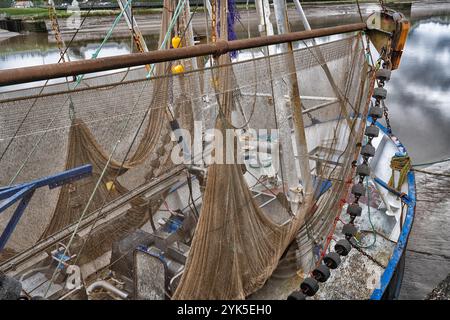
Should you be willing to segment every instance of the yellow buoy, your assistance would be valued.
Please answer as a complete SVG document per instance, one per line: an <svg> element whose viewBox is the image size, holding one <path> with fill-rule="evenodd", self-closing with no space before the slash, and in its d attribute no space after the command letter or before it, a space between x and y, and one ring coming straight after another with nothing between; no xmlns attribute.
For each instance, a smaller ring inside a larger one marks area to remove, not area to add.
<svg viewBox="0 0 450 320"><path fill-rule="evenodd" d="M177 36L176 36L174 37L173 37L171 41L173 49L174 48L180 48L181 46L181 38Z"/></svg>
<svg viewBox="0 0 450 320"><path fill-rule="evenodd" d="M115 190L115 186L113 181L109 181L105 184L108 191Z"/></svg>
<svg viewBox="0 0 450 320"><path fill-rule="evenodd" d="M172 66L171 70L173 74L179 74L184 72L185 70L184 71L184 66L180 64Z"/></svg>
<svg viewBox="0 0 450 320"><path fill-rule="evenodd" d="M220 87L219 86L219 81L217 77L213 77L211 80L212 87L213 86L216 88Z"/></svg>

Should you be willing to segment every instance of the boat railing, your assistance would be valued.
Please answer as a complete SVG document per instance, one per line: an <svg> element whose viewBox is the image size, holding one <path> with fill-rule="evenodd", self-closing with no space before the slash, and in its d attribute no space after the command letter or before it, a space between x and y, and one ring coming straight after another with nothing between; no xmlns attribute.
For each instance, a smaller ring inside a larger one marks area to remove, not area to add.
<svg viewBox="0 0 450 320"><path fill-rule="evenodd" d="M0 71L0 86L4 86L65 77L69 77L104 71L158 63L209 55L218 56L235 51L249 49L322 37L345 33L365 30L367 26L365 22L318 29L306 31L293 32L284 34L229 41L222 40L212 43L167 50L158 50L149 52L128 54L102 58L78 61L74 61L58 64L48 64L44 65L20 68L8 69Z"/></svg>

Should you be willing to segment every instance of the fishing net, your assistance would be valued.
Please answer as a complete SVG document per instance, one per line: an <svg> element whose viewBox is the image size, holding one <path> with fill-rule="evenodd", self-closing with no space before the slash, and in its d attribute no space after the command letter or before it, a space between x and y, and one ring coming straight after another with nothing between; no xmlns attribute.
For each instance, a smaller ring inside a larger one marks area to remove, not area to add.
<svg viewBox="0 0 450 320"><path fill-rule="evenodd" d="M180 164L173 161L175 143L171 140L169 121L176 119L182 129L192 134L200 131L202 145L211 145L213 151L202 154L200 166L207 166L206 188L201 199L201 210L184 273L173 299L242 299L259 289L271 275L288 247L295 247L295 268L306 273L314 267L332 229L342 198L346 194L353 161L357 156L357 141L361 141L371 85L371 74L365 61L364 46L361 35L350 35L337 40L317 39L320 44L305 42L294 43L293 52L276 53L276 48L260 48L240 53L241 62L231 62L228 55L223 55L212 68L210 57L202 57L208 67L194 71L196 60L157 64L154 77L147 80L143 68L87 79L77 89L67 91L67 84L54 84L37 96L37 88L3 93L0 103L0 148L1 160L0 185L25 182L88 163L93 165L93 176L62 186L58 191L42 188L37 191L8 244L8 256L34 246L79 220L92 194L86 217L98 212L104 206L169 171ZM88 229L88 236L72 245L71 251L79 254L78 263L85 264L111 249L111 243L145 224L171 191L165 190L159 196L150 200L139 197L133 199L128 208L115 217ZM188 72L169 76L171 66L183 62ZM232 143L221 147L216 132L231 139ZM1 217L0 226L4 226L12 213L13 207ZM168 12L161 29L166 28L171 16Z"/></svg>
<svg viewBox="0 0 450 320"><path fill-rule="evenodd" d="M170 156L171 142L165 108L159 106L167 105L169 78L159 76L168 72L169 62L156 65L152 73L155 80L143 82L139 86L123 86L117 75L90 78L82 82L78 94L67 93L68 84L62 84L45 87L47 94L32 95L39 90L34 88L9 92L6 95L19 112L11 116L10 105L4 105L5 114L2 136L2 159L6 164L15 161L16 168L3 173L2 185L28 181L66 169L70 169L85 164L92 164L93 176L62 186L59 193L50 194L39 190L38 196L32 200L30 213L22 220L9 244L19 252L38 241L45 239L77 221L85 210L89 214L103 207L109 202L128 193L129 190L153 179L171 168ZM150 203L139 198L131 200L131 207L123 217L115 219L110 225L113 236L106 234L104 225L92 230L88 237L89 243L82 244L92 249L83 251L82 261L95 258L111 248L112 243L147 222L153 208L154 198ZM161 36L166 32L171 16L170 11L163 13ZM140 70L135 70L134 74L140 73L141 80L146 75ZM5 216L5 222L11 214L12 210ZM27 114L26 118L19 119L20 115ZM56 207L48 204L54 203L57 196ZM65 164L60 163L65 154ZM125 99L117 99L117 93ZM22 149L24 143L30 148ZM20 166L20 159L25 159ZM20 240L15 240L16 234Z"/></svg>
<svg viewBox="0 0 450 320"><path fill-rule="evenodd" d="M225 60L212 72L214 81L216 75L219 80L217 99L219 113L216 128L226 135L226 129L235 129L238 124L247 122L252 129L275 129L277 133L281 124L272 105L281 102L274 99L274 87L280 90L288 108L301 108L303 114L300 121L292 121L288 127L295 133L299 124L305 127L307 152L299 166L310 166L307 172L314 181L312 188L303 190L301 200L295 205L292 198L286 201L288 182L280 172L269 173L277 182L262 181L266 176L262 165L248 163L244 176L240 165L234 164L213 164L209 167L206 189L200 216L183 276L173 298L178 299L242 299L262 287L277 266L279 260L291 242L297 240L298 264L304 273L310 272L319 258L314 256L314 248L324 245L339 209L340 199L346 192L346 182L351 172L351 163L356 157L356 143L362 136L365 115L370 85L369 76L360 37L352 37L334 43L274 56L232 66L224 66ZM238 98L246 89L252 92L251 87L260 95L273 98L271 103L262 104L256 99L256 110L249 110L254 120L240 119L233 123L232 116L241 105L251 106L247 98ZM300 158L301 149L297 146L297 151L284 149L281 158L290 157L295 161ZM295 169L286 174L294 175L306 186L305 171ZM288 137L278 136L279 140L286 139L292 142L290 132ZM329 102L317 105L317 101L322 99ZM256 198L262 194L266 198L262 201ZM330 188L322 193L327 184ZM259 185L260 189L254 188L254 184ZM299 87L301 97L296 93ZM225 154L232 152L225 148Z"/></svg>

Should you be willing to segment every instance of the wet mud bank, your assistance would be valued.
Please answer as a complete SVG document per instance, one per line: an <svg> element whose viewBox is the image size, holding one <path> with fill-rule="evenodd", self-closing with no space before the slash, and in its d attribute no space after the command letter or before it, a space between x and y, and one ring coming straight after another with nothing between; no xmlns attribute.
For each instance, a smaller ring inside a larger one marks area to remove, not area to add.
<svg viewBox="0 0 450 320"><path fill-rule="evenodd" d="M416 172L417 203L415 217L407 248L404 276L400 295L400 299L426 299L429 294L447 277L446 281L450 280L448 277L450 269L450 168L449 163L444 163L425 168L419 170L445 174L441 176L427 174L420 172Z"/></svg>

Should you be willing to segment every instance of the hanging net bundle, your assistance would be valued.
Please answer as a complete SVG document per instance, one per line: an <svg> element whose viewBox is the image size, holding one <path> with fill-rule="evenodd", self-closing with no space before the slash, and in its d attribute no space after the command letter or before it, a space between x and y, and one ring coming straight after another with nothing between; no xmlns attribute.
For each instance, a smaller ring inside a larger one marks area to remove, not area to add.
<svg viewBox="0 0 450 320"><path fill-rule="evenodd" d="M105 205L178 166L171 158L175 143L171 137L169 122L176 118L182 129L193 134L195 125L202 124L202 140L212 132L221 132L223 137L230 136L233 143L222 148L215 141L213 151L205 156L215 160L207 164L206 187L201 199L201 209L186 265L180 282L173 295L173 299L243 299L261 288L271 276L290 246L296 248L296 269L308 273L318 261L317 250L321 251L340 211L341 199L346 196L352 171L351 163L358 157L357 144L362 138L373 79L366 60L362 35L344 35L337 40L321 39L320 44L305 42L293 43L293 49L270 55L268 47L240 52L240 56L248 55L248 59L232 62L229 55L223 55L213 64L209 57L156 65L153 78L145 79L147 72L143 67L85 79L77 89L68 91L66 83L50 85L39 96L36 88L0 93L0 153L4 153L1 162L0 185L25 182L88 163L93 165L93 176L63 186L58 192L43 189L37 191L8 245L8 257L31 247L78 221L93 194L86 216L98 211ZM106 224L98 224L71 249L79 254L79 264L87 263L111 249L112 243L144 225L168 195L167 190L149 204L139 197L131 201L129 208ZM160 45L168 29L171 13L164 11ZM187 67L185 73L173 75L169 73L173 63L182 63ZM201 60L213 66L196 69L191 67ZM0 226L4 226L11 215L12 209L1 217ZM226 24L221 27L220 37L227 38ZM233 154L229 163L220 162L229 154ZM259 151L260 144L269 145L268 150ZM221 6L221 14L226 17L226 6ZM22 124L23 115L30 110L29 115Z"/></svg>

